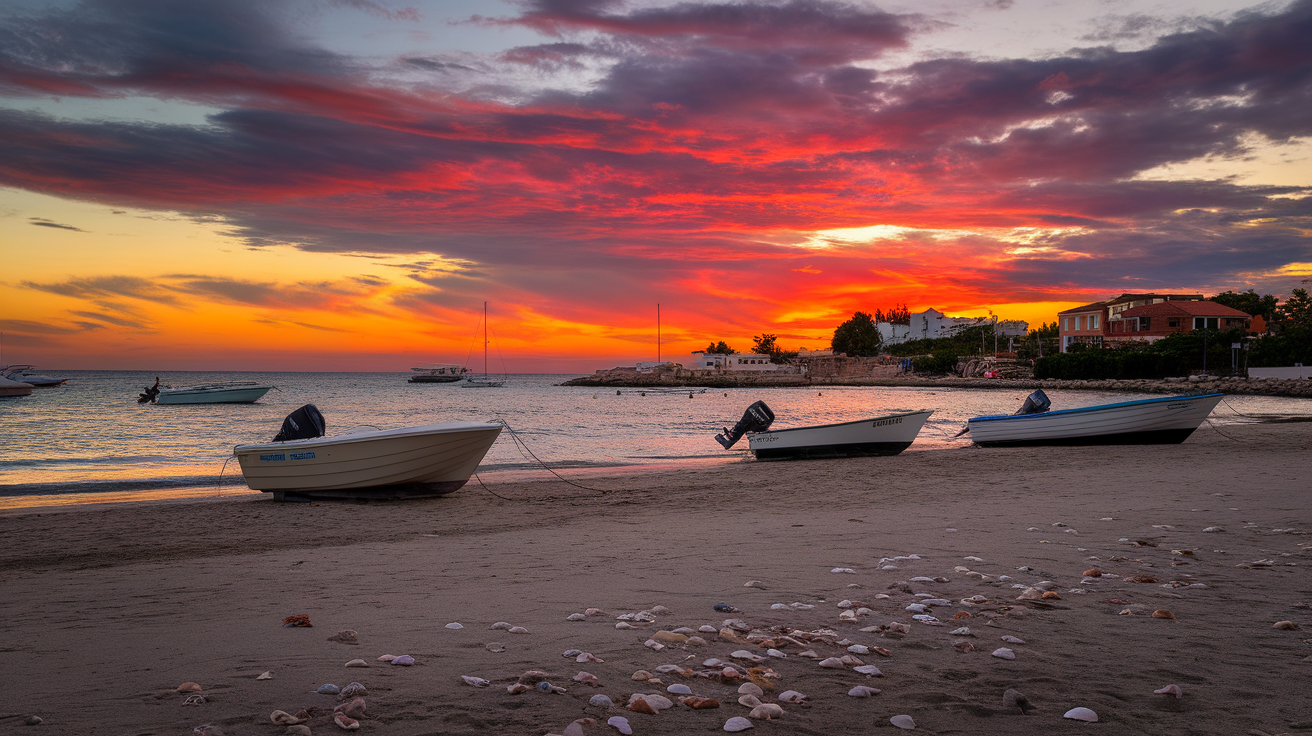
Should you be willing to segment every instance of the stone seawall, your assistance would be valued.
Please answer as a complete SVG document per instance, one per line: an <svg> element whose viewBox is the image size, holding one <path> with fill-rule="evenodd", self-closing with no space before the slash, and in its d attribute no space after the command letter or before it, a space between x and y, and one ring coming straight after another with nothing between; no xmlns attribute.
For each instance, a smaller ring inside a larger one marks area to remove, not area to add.
<svg viewBox="0 0 1312 736"><path fill-rule="evenodd" d="M886 386L947 387L1019 390L1050 389L1118 391L1141 393L1220 393L1312 398L1312 379L1287 380L1263 378L1211 378L1203 380L1179 378L1131 380L988 379L947 377L927 378L912 376L895 377L815 376L760 374L735 374L686 371L652 373L620 370L607 371L566 381L563 385L589 387L663 387L762 388L814 386Z"/></svg>

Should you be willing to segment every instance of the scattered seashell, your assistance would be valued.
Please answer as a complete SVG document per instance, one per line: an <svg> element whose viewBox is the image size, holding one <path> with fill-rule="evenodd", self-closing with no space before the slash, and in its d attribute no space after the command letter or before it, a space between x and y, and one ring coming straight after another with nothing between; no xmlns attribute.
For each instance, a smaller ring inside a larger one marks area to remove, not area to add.
<svg viewBox="0 0 1312 736"><path fill-rule="evenodd" d="M783 717L784 712L781 706L773 703L763 703L751 709L753 710L749 713L749 718L771 720Z"/></svg>
<svg viewBox="0 0 1312 736"><path fill-rule="evenodd" d="M317 688L316 692L320 694L336 695L341 692L341 688L334 684L329 683L321 685Z"/></svg>
<svg viewBox="0 0 1312 736"><path fill-rule="evenodd" d="M358 719L363 716L366 710L366 701L362 698L358 697L346 702L342 703L334 708L334 713L340 713L354 719Z"/></svg>
<svg viewBox="0 0 1312 736"><path fill-rule="evenodd" d="M692 709L711 709L720 707L720 702L716 699L693 696L681 698L680 702L684 705Z"/></svg>
<svg viewBox="0 0 1312 736"><path fill-rule="evenodd" d="M659 651L665 648L665 645L653 639L649 639L644 642L644 646L645 646L656 651Z"/></svg>
<svg viewBox="0 0 1312 736"><path fill-rule="evenodd" d="M736 612L739 610L729 604L721 602L714 605L713 610L720 612Z"/></svg>
<svg viewBox="0 0 1312 736"><path fill-rule="evenodd" d="M655 694L643 694L635 693L629 698L628 709L633 711L654 714L673 706L673 702L663 696Z"/></svg>
<svg viewBox="0 0 1312 736"><path fill-rule="evenodd" d="M1163 609L1153 610L1151 617L1153 618L1175 620L1175 616L1171 611Z"/></svg>
<svg viewBox="0 0 1312 736"><path fill-rule="evenodd" d="M357 658L349 661L343 666L350 668L364 667L365 668L370 667L365 660Z"/></svg>
<svg viewBox="0 0 1312 736"><path fill-rule="evenodd" d="M507 686L507 692L511 694L520 694L528 691L532 689L529 685L522 683L515 683Z"/></svg>
<svg viewBox="0 0 1312 736"><path fill-rule="evenodd" d="M860 665L853 668L854 671L867 676L874 677L882 677L883 675L882 671L874 665Z"/></svg>
<svg viewBox="0 0 1312 736"><path fill-rule="evenodd" d="M1001 637L1002 641L1013 644L1018 644L1022 645L1025 644L1025 641L1017 637L1010 635L1005 635Z"/></svg>
<svg viewBox="0 0 1312 736"><path fill-rule="evenodd" d="M575 662L580 663L590 662L597 663L603 663L605 661L588 652L582 652L575 656Z"/></svg>
<svg viewBox="0 0 1312 736"><path fill-rule="evenodd" d="M779 694L778 699L780 702L797 704L803 702L808 698L803 694L794 690L787 690Z"/></svg>
<svg viewBox="0 0 1312 736"><path fill-rule="evenodd" d="M631 726L626 718L619 716L613 716L607 720L607 724L626 736L630 736L633 732Z"/></svg>
<svg viewBox="0 0 1312 736"><path fill-rule="evenodd" d="M844 664L839 658L831 657L818 662L820 667L838 669L846 668Z"/></svg>
<svg viewBox="0 0 1312 736"><path fill-rule="evenodd" d="M698 631L702 633L716 633L719 631L716 627L709 625L704 625L699 627Z"/></svg>
<svg viewBox="0 0 1312 736"><path fill-rule="evenodd" d="M613 700L604 694L598 694L591 697L588 704L595 707L604 707L608 708L614 706Z"/></svg>
<svg viewBox="0 0 1312 736"><path fill-rule="evenodd" d="M649 671L640 669L632 674L631 679L634 681L640 681L644 682L653 678L653 674Z"/></svg>
<svg viewBox="0 0 1312 736"><path fill-rule="evenodd" d="M1154 691L1155 694L1167 694L1174 695L1177 699L1181 698L1183 694L1182 689L1177 685L1171 684Z"/></svg>
<svg viewBox="0 0 1312 736"><path fill-rule="evenodd" d="M490 685L490 681L479 677L466 675L462 675L461 679L467 684L474 687L486 687Z"/></svg>
<svg viewBox="0 0 1312 736"><path fill-rule="evenodd" d="M684 643L689 639L686 635L675 633L671 631L662 631L655 632L652 636L652 639L664 643Z"/></svg>
<svg viewBox="0 0 1312 736"><path fill-rule="evenodd" d="M745 583L743 587L755 588L760 589L765 589L765 584L760 581L753 580Z"/></svg>
<svg viewBox="0 0 1312 736"><path fill-rule="evenodd" d="M663 615L668 614L672 611L666 607L662 605L658 605L648 609L647 612L655 615Z"/></svg>
<svg viewBox="0 0 1312 736"><path fill-rule="evenodd" d="M1279 621L1274 624L1272 628L1279 630L1299 630L1301 626L1291 621Z"/></svg>
<svg viewBox="0 0 1312 736"><path fill-rule="evenodd" d="M391 660L389 664L400 666L411 666L415 664L415 659L409 655L400 655Z"/></svg>
<svg viewBox="0 0 1312 736"><path fill-rule="evenodd" d="M666 687L667 692L678 695L692 695L692 690L687 685L676 683Z"/></svg>
<svg viewBox="0 0 1312 736"><path fill-rule="evenodd" d="M831 569L830 573L836 573L855 574L855 570L851 568L838 567Z"/></svg>
<svg viewBox="0 0 1312 736"><path fill-rule="evenodd" d="M739 686L737 692L741 694L752 695L758 697L765 695L763 689L757 684L750 682L745 682Z"/></svg>
<svg viewBox="0 0 1312 736"><path fill-rule="evenodd" d="M786 658L787 654L779 650L770 647L767 651L767 656L775 658Z"/></svg>
<svg viewBox="0 0 1312 736"><path fill-rule="evenodd" d="M208 702L204 695L196 694L192 694L185 699L182 704L184 706L199 706Z"/></svg>
<svg viewBox="0 0 1312 736"><path fill-rule="evenodd" d="M453 622L445 625L445 628L453 630L463 629L464 627L463 625L457 622Z"/></svg>
<svg viewBox="0 0 1312 736"><path fill-rule="evenodd" d="M699 636L689 636L686 643L690 645L697 646L703 646L707 645L707 641L703 638Z"/></svg>
<svg viewBox="0 0 1312 736"><path fill-rule="evenodd" d="M490 642L485 645L486 650L493 653L500 653L506 651L505 644L498 642Z"/></svg>
<svg viewBox="0 0 1312 736"><path fill-rule="evenodd" d="M359 722L343 713L336 713L333 718L333 722L340 728L344 730L359 730Z"/></svg>
<svg viewBox="0 0 1312 736"><path fill-rule="evenodd" d="M1006 648L998 648L991 653L991 656L1008 660L1014 660L1016 656L1013 650Z"/></svg>
<svg viewBox="0 0 1312 736"><path fill-rule="evenodd" d="M1088 722L1098 722L1098 715L1090 709L1082 707L1077 707L1066 712L1063 717L1069 719L1078 720Z"/></svg>
<svg viewBox="0 0 1312 736"><path fill-rule="evenodd" d="M758 663L766 660L764 658L745 650L738 650L733 652L730 656L736 659L742 659Z"/></svg>
<svg viewBox="0 0 1312 736"><path fill-rule="evenodd" d="M900 729L911 730L915 729L916 725L911 716L907 715L897 715L890 718L890 723Z"/></svg>
<svg viewBox="0 0 1312 736"><path fill-rule="evenodd" d="M276 725L281 725L285 726L298 724L303 722L303 720L284 711L280 710L274 710L270 715L270 721Z"/></svg>
<svg viewBox="0 0 1312 736"><path fill-rule="evenodd" d="M294 615L283 618L282 625L284 627L312 627L312 623L310 621L308 615Z"/></svg>
<svg viewBox="0 0 1312 736"><path fill-rule="evenodd" d="M1017 598L1017 600L1037 600L1043 598L1043 591L1035 587L1027 587Z"/></svg>
<svg viewBox="0 0 1312 736"><path fill-rule="evenodd" d="M356 631L352 630L342 630L326 640L353 645L358 644L358 635Z"/></svg>
<svg viewBox="0 0 1312 736"><path fill-rule="evenodd" d="M1057 593L1053 591L1047 591L1042 594L1041 599L1055 599L1060 600L1061 596Z"/></svg>
<svg viewBox="0 0 1312 736"><path fill-rule="evenodd" d="M489 630L508 630L512 628L512 624L503 621L499 621L489 626Z"/></svg>
<svg viewBox="0 0 1312 736"><path fill-rule="evenodd" d="M1222 532L1226 531L1222 528L1217 526L1208 527L1203 529L1203 532L1208 533L1213 533Z"/></svg>
<svg viewBox="0 0 1312 736"><path fill-rule="evenodd" d="M723 730L729 732L736 732L754 728L750 720L740 717L732 717L724 723Z"/></svg>
<svg viewBox="0 0 1312 736"><path fill-rule="evenodd" d="M882 690L875 688L862 685L851 688L848 693L848 696L862 698L869 697L880 693Z"/></svg>
<svg viewBox="0 0 1312 736"><path fill-rule="evenodd" d="M615 628L621 630L627 630L637 628L632 625L623 621L621 621L615 624Z"/></svg>
<svg viewBox="0 0 1312 736"><path fill-rule="evenodd" d="M758 696L750 694L743 694L738 699L738 703L746 707L753 708L761 704L761 701Z"/></svg>
<svg viewBox="0 0 1312 736"><path fill-rule="evenodd" d="M1087 578L1097 578L1102 576L1102 571L1096 567L1090 569L1083 572L1083 576Z"/></svg>
<svg viewBox="0 0 1312 736"><path fill-rule="evenodd" d="M960 640L953 642L953 648L960 652L966 653L975 651L975 647L972 642L965 640Z"/></svg>
<svg viewBox="0 0 1312 736"><path fill-rule="evenodd" d="M566 617L565 621L575 622L579 621L583 621L587 619L587 615L580 613L575 613Z"/></svg>
<svg viewBox="0 0 1312 736"><path fill-rule="evenodd" d="M181 693L198 692L202 691L202 687L198 684L194 682L184 682L176 688L176 692Z"/></svg>
<svg viewBox="0 0 1312 736"><path fill-rule="evenodd" d="M266 680L273 679L273 675L271 671L267 671L256 677L257 680Z"/></svg>
<svg viewBox="0 0 1312 736"><path fill-rule="evenodd" d="M528 634L529 630L523 627L516 626L509 629L507 633L518 634Z"/></svg>
<svg viewBox="0 0 1312 736"><path fill-rule="evenodd" d="M360 696L368 695L366 687L362 684L358 682L352 682L340 690L342 691L338 695L339 700Z"/></svg>

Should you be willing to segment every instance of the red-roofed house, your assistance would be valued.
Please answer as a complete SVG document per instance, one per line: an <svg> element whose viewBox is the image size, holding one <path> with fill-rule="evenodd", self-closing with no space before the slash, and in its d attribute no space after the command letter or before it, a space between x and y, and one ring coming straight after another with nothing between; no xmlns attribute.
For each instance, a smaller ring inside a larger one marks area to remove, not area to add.
<svg viewBox="0 0 1312 736"><path fill-rule="evenodd" d="M1185 303L1200 302L1203 298L1201 294L1130 294L1126 293L1111 299L1058 312L1058 322L1061 351L1068 352L1071 344L1082 343L1100 347L1114 335L1112 325L1121 320L1127 311L1147 305L1155 305L1163 303Z"/></svg>
<svg viewBox="0 0 1312 736"><path fill-rule="evenodd" d="M1239 310L1211 301L1169 301L1131 308L1121 313L1118 319L1109 323L1109 333L1105 339L1110 344L1138 341L1150 343L1173 334L1184 333L1199 329L1212 329L1227 330L1237 328L1248 329L1252 320L1251 316Z"/></svg>

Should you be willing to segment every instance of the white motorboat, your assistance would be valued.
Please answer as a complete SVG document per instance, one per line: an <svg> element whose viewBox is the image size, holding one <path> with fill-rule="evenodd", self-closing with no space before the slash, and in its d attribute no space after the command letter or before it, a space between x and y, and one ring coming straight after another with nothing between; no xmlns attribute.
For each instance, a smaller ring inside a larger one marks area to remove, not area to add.
<svg viewBox="0 0 1312 736"><path fill-rule="evenodd" d="M24 382L11 380L0 375L0 397L11 397L26 396L32 394L34 387L30 384Z"/></svg>
<svg viewBox="0 0 1312 736"><path fill-rule="evenodd" d="M35 388L47 388L61 386L70 379L36 375L32 373L34 366L30 365L11 365L0 368L0 375L9 380L28 384Z"/></svg>
<svg viewBox="0 0 1312 736"><path fill-rule="evenodd" d="M967 429L974 443L985 446L1163 444L1181 443L1192 434L1224 396L1220 393L1148 399L1054 411L1040 410L1035 413L975 417L968 420ZM1048 400L1039 390L1027 400L1027 406L1039 396L1045 406Z"/></svg>
<svg viewBox="0 0 1312 736"><path fill-rule="evenodd" d="M503 428L494 422L453 422L397 429L365 431L326 437L318 437L235 446L234 450L249 488L271 493L276 500L315 498L348 498L391 499L441 496L457 490L467 482Z"/></svg>
<svg viewBox="0 0 1312 736"><path fill-rule="evenodd" d="M185 387L161 387L151 403L161 404L243 403L253 403L275 387L250 381L231 381L229 382L218 382Z"/></svg>
<svg viewBox="0 0 1312 736"><path fill-rule="evenodd" d="M465 367L453 364L425 364L411 369L414 374L409 378L408 382L415 383L450 383L459 381L467 371Z"/></svg>
<svg viewBox="0 0 1312 736"><path fill-rule="evenodd" d="M715 438L728 450L743 434L748 438L750 451L759 459L811 458L896 455L912 444L934 410L905 411L866 419L823 425L778 429L769 429L775 417L767 405L759 401L750 406L733 430L727 429Z"/></svg>

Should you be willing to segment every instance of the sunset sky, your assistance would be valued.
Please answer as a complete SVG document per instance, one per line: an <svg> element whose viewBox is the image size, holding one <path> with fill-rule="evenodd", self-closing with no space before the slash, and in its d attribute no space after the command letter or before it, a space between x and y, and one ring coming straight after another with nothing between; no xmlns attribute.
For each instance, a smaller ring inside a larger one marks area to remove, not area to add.
<svg viewBox="0 0 1312 736"><path fill-rule="evenodd" d="M952 0L731 2L254 0L7 0L0 8L0 317L4 362L70 369L221 370L406 370L419 362L481 363L480 311L489 302L494 371L580 373L656 357L656 306L661 305L662 358L678 357L718 339L747 350L753 334L776 333L783 348L821 348L850 314L900 304L958 315L1051 322L1060 309L1130 291L1257 291L1285 296L1312 277L1312 1L1251 3L1214 0Z"/></svg>

